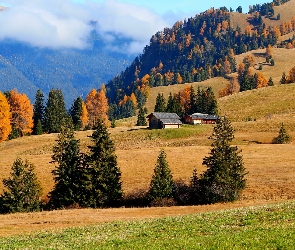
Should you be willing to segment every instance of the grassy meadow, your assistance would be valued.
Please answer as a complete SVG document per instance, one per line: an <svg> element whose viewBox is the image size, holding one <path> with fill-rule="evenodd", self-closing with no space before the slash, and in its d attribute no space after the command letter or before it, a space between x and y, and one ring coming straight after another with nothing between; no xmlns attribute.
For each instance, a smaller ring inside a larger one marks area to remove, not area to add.
<svg viewBox="0 0 295 250"><path fill-rule="evenodd" d="M289 70L295 65L294 56L295 50L274 49L275 67L264 66L262 71L275 80L275 86L241 93L218 99L220 114L229 117L235 130L235 137L233 144L240 148L247 172L247 185L239 202L201 206L152 208L81 209L76 209L24 214L0 215L0 249L25 249L39 248L55 249L78 248L125 249L129 248L140 249L143 245L152 249L175 248L196 249L200 248L226 249L255 248L281 248L286 249L294 244L294 217L295 183L295 84L279 85L278 83L283 69ZM208 155L211 143L208 137L212 134L213 125L194 126L184 125L180 129L150 130L145 127L135 127L136 117L116 121L116 128L110 128L109 131L115 144L118 163L122 172L123 189L125 194L138 190L147 190L160 149L164 148L174 179L189 182L194 166L200 175L205 169L202 163L204 157ZM54 185L51 170L55 169L51 162L52 149L58 134L47 134L39 136L30 136L0 143L0 177L8 178L13 161L18 157L27 159L35 165L37 174L43 188L43 200ZM147 103L148 110L152 113L157 93L163 93L167 98L170 92L174 93L183 89L186 84L152 88L150 97ZM221 78L214 78L201 83L193 83L194 88L211 86L217 96L220 89L224 87L228 80ZM291 137L291 143L279 145L271 144L272 139L277 135L282 121ZM82 151L86 153L91 131L82 131L75 134L80 141ZM258 50L253 54L258 60L264 60ZM2 181L0 182L0 193L3 189ZM263 206L270 203L281 204Z"/></svg>
<svg viewBox="0 0 295 250"><path fill-rule="evenodd" d="M4 237L0 238L1 249L111 249L293 249L295 242L295 202L284 203L212 212L192 214L154 219L145 219L129 221L118 221L88 226L47 231L42 231L28 235L8 237Z"/></svg>

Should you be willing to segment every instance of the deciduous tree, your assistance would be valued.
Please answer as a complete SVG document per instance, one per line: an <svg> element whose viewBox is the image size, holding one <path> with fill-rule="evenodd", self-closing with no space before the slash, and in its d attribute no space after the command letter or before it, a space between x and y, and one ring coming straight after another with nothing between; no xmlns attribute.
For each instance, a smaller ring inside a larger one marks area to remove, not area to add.
<svg viewBox="0 0 295 250"><path fill-rule="evenodd" d="M11 90L10 93L9 98L9 102L11 110L12 117L11 119L12 129L13 129L17 132L19 136L22 136L26 134L31 134L34 123L33 125L33 107L30 102L29 98L24 94L21 94L16 91L18 90Z"/></svg>
<svg viewBox="0 0 295 250"><path fill-rule="evenodd" d="M11 132L12 131L11 122L11 117L10 106L6 98L2 92L0 90L0 142L6 140Z"/></svg>

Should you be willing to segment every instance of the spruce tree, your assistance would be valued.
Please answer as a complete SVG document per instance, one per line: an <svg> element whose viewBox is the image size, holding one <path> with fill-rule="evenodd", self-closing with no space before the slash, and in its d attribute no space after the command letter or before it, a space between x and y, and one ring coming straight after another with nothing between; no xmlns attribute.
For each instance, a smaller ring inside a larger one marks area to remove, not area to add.
<svg viewBox="0 0 295 250"><path fill-rule="evenodd" d="M67 112L65 106L64 98L61 90L51 89L49 93L48 99L45 110L45 131L49 133L56 133L60 132L61 125L61 121L67 116Z"/></svg>
<svg viewBox="0 0 295 250"><path fill-rule="evenodd" d="M140 107L137 120L136 126L146 126L147 124L146 117L146 113L144 108L142 107Z"/></svg>
<svg viewBox="0 0 295 250"><path fill-rule="evenodd" d="M95 130L90 137L93 145L87 147L90 149L90 153L88 157L88 164L89 174L91 177L92 184L91 190L91 194L89 198L89 203L91 207L108 207L117 206L120 204L122 197L122 192L121 173L120 169L117 165L117 157L115 153L114 143L110 138L110 136L104 123L100 120L98 120Z"/></svg>
<svg viewBox="0 0 295 250"><path fill-rule="evenodd" d="M82 128L82 123L81 119L82 113L82 105L83 101L81 97L78 97L74 102L70 110L70 115L71 115L74 127L75 130L78 131Z"/></svg>
<svg viewBox="0 0 295 250"><path fill-rule="evenodd" d="M284 124L282 122L278 136L273 139L272 143L275 144L284 144L289 142L290 141L290 137L285 128Z"/></svg>
<svg viewBox="0 0 295 250"><path fill-rule="evenodd" d="M207 170L201 175L200 183L203 197L202 198L204 203L210 203L234 201L238 199L246 184L245 175L245 170L242 158L239 154L241 151L235 146L231 146L230 144L234 138L233 129L229 120L225 117L221 117L217 119L216 127L215 125L212 136L209 138L213 140L211 151L208 156L203 159L203 164L207 166Z"/></svg>
<svg viewBox="0 0 295 250"><path fill-rule="evenodd" d="M193 174L190 181L190 202L195 205L200 203L200 182L199 178L197 174L197 170L195 167L193 170Z"/></svg>
<svg viewBox="0 0 295 250"><path fill-rule="evenodd" d="M38 135L43 134L44 118L45 113L44 100L44 96L41 90L39 88L36 93L34 106L33 113L33 122L34 120L33 134Z"/></svg>
<svg viewBox="0 0 295 250"><path fill-rule="evenodd" d="M163 94L158 93L157 97L156 98L156 103L154 108L154 112L165 112L166 106L166 102L165 98Z"/></svg>
<svg viewBox="0 0 295 250"><path fill-rule="evenodd" d="M175 185L172 174L167 161L166 158L166 154L165 152L162 148L159 154L152 178L151 182L150 183L149 193L149 197L151 201L155 201L160 200L166 198L173 198L174 195Z"/></svg>
<svg viewBox="0 0 295 250"><path fill-rule="evenodd" d="M52 172L54 177L54 186L53 190L49 194L50 201L49 204L50 208L63 208L78 204L81 205L80 194L84 190L82 190L80 164L80 156L79 141L74 138L74 130L73 125L70 119L63 119L61 127L61 131L58 137L57 143L53 148L52 163L55 163L55 168Z"/></svg>
<svg viewBox="0 0 295 250"><path fill-rule="evenodd" d="M41 206L40 199L42 192L41 186L34 171L35 171L35 166L27 161L23 162L19 157L14 162L11 170L11 175L8 179L3 179L3 184L6 189L3 194L0 198L0 209L2 213L6 213L27 212L39 211Z"/></svg>

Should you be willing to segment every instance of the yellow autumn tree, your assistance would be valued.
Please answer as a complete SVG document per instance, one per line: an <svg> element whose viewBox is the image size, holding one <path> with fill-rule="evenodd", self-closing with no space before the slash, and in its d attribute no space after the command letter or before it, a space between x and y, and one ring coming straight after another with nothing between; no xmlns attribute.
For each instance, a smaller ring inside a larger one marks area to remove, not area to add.
<svg viewBox="0 0 295 250"><path fill-rule="evenodd" d="M11 132L12 128L11 127L11 117L10 106L6 98L2 92L0 92L0 142L6 140Z"/></svg>
<svg viewBox="0 0 295 250"><path fill-rule="evenodd" d="M94 89L92 89L89 93L86 98L86 106L88 113L88 123L90 127L91 128L95 127L96 123L97 123L98 119L100 119L104 122L106 126L109 126L108 115L108 111L109 107L108 105L108 101L106 97L104 89L102 89L98 92Z"/></svg>
<svg viewBox="0 0 295 250"><path fill-rule="evenodd" d="M84 102L83 100L82 105L82 110L80 120L81 118L82 128L81 127L82 131L84 129L88 126L89 122L88 115L88 111L85 103Z"/></svg>
<svg viewBox="0 0 295 250"><path fill-rule="evenodd" d="M132 101L135 107L136 109L138 105L137 100L137 99L134 93L132 93L129 99Z"/></svg>
<svg viewBox="0 0 295 250"><path fill-rule="evenodd" d="M24 94L18 93L18 91L16 90L11 90L10 93L9 98L9 102L12 116L11 121L12 128L16 130L20 136L27 135L25 134L29 134L32 132L33 124L33 106L30 102L29 98Z"/></svg>
<svg viewBox="0 0 295 250"><path fill-rule="evenodd" d="M97 91L94 89L92 89L89 93L86 98L86 102L85 102L88 113L88 123L91 129L92 128L93 128L98 118L96 114L97 114L96 107L97 109L97 102L95 96L96 98Z"/></svg>
<svg viewBox="0 0 295 250"><path fill-rule="evenodd" d="M105 92L103 89L99 91L96 96L98 105L98 115L99 119L101 119L108 128L110 126L110 122L108 118L108 111L109 109L108 100L106 96Z"/></svg>

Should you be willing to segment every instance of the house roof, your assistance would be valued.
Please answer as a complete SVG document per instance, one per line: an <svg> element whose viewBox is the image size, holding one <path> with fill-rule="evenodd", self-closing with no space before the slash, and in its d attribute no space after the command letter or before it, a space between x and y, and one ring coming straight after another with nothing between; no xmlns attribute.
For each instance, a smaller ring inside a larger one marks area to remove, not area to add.
<svg viewBox="0 0 295 250"><path fill-rule="evenodd" d="M147 116L147 118L149 118L154 117L159 120L164 124L182 124L181 120L180 122L180 117L175 113L156 112L154 112Z"/></svg>
<svg viewBox="0 0 295 250"><path fill-rule="evenodd" d="M219 117L216 115L212 115L199 113L195 113L191 115L188 116L191 117L192 119L196 119L211 120L215 120Z"/></svg>
<svg viewBox="0 0 295 250"><path fill-rule="evenodd" d="M180 119L180 118L176 113L172 113L158 112L154 112L152 113L146 117L149 118L152 116L153 116L158 119Z"/></svg>

